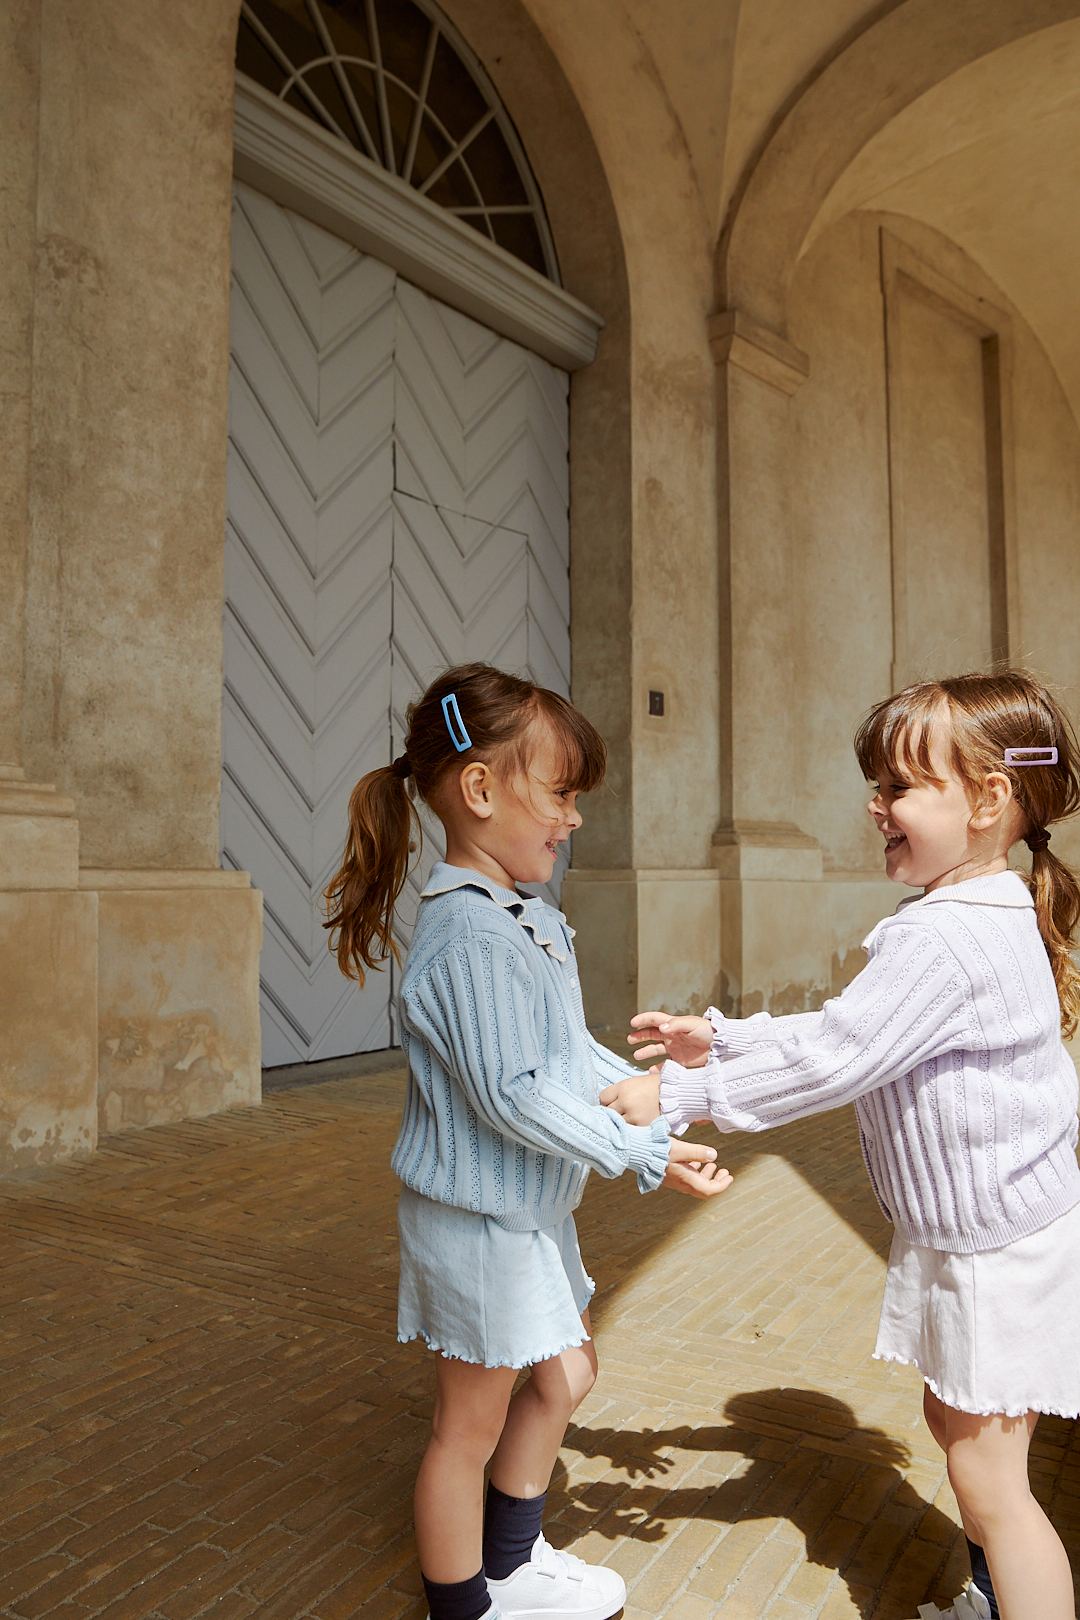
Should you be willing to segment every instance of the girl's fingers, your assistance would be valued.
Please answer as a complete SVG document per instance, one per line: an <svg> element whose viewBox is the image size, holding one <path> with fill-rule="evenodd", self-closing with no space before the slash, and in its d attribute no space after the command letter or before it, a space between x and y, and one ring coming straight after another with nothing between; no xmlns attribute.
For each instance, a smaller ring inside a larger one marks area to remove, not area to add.
<svg viewBox="0 0 1080 1620"><path fill-rule="evenodd" d="M711 1147L686 1142L678 1138L671 1138L669 1145L669 1162L695 1166L699 1168L704 1164L711 1164L717 1159L717 1150Z"/></svg>
<svg viewBox="0 0 1080 1620"><path fill-rule="evenodd" d="M658 1056L663 1057L667 1057L667 1052L664 1044L660 1044L643 1048L635 1053L635 1057L637 1061L644 1061L650 1058Z"/></svg>
<svg viewBox="0 0 1080 1620"><path fill-rule="evenodd" d="M631 1018L630 1027L635 1030L644 1028L650 1025L658 1026L667 1020L668 1015L655 1011L647 1011L638 1014Z"/></svg>

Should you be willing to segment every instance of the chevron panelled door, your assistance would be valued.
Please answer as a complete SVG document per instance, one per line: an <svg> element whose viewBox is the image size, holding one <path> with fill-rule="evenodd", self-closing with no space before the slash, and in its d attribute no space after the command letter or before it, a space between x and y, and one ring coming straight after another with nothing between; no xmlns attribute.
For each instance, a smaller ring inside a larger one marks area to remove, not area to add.
<svg viewBox="0 0 1080 1620"><path fill-rule="evenodd" d="M303 1062L390 1046L393 973L371 974L363 991L341 977L321 925L321 893L341 854L349 792L358 777L402 749L405 707L442 666L481 657L567 692L569 683L568 378L546 363L400 280L395 272L250 189L238 184L234 207L228 522L225 553L222 863L249 871L266 904L261 979L264 1067ZM438 823L425 816L425 850L401 904L400 938L406 944L419 889L440 849Z"/></svg>
<svg viewBox="0 0 1080 1620"><path fill-rule="evenodd" d="M569 694L569 378L564 372L402 281L397 296L395 447L393 720L395 748L403 745L405 706L445 663L480 658ZM399 907L399 938L406 944L419 892L441 847L439 822L424 817L425 851ZM546 891L557 902L566 862L564 854Z"/></svg>

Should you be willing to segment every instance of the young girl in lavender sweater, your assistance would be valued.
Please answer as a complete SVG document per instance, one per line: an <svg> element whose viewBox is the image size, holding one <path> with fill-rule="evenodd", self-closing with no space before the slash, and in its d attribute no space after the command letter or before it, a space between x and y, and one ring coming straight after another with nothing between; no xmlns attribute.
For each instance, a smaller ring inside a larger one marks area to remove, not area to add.
<svg viewBox="0 0 1080 1620"><path fill-rule="evenodd" d="M541 1529L547 1486L569 1417L597 1376L588 1306L593 1286L582 1265L573 1216L591 1167L608 1178L633 1170L643 1193L664 1185L704 1199L723 1191L732 1179L714 1163L715 1151L674 1140L662 1119L636 1128L599 1106L600 1089L637 1071L593 1040L586 1026L571 930L560 912L519 885L550 882L559 847L582 822L576 795L601 785L605 745L591 724L562 696L481 663L445 671L408 711L405 750L397 760L362 777L350 797L348 845L328 894L339 965L358 980L393 953L393 915L420 827L407 783L443 823L447 851L425 884L399 991L401 1038L409 1069L402 1125L391 1163L401 1180L398 1337L423 1340L436 1353L432 1436L420 1467L415 1494L416 1543L432 1620L557 1620L607 1620L622 1608L627 1589L616 1571L553 1549ZM530 1373L514 1394L519 1369Z"/></svg>
<svg viewBox="0 0 1080 1620"><path fill-rule="evenodd" d="M721 1131L759 1131L854 1101L867 1170L884 1213L894 1224L876 1357L915 1365L923 1375L925 1421L943 1449L969 1543L974 1577L949 1612L957 1620L1074 1620L1073 1586L1065 1548L1028 1488L1027 1451L1040 1414L1080 1415L1080 1171L1077 1164L1077 1077L1061 1036L1074 1033L1080 1010L1080 976L1070 953L1080 912L1080 888L1072 871L1050 851L1050 825L1080 808L1080 760L1070 722L1044 687L1020 671L915 684L877 705L857 732L855 753L875 792L868 810L884 839L886 876L923 891L878 925L865 941L869 963L845 991L817 1013L729 1020L711 1008L703 1019L643 1013L631 1021L639 1058L668 1055L662 1070L605 1092L602 1100L631 1122L666 1117L674 1132L709 1117ZM1008 869L1008 854L1021 840L1032 853L1029 878Z"/></svg>

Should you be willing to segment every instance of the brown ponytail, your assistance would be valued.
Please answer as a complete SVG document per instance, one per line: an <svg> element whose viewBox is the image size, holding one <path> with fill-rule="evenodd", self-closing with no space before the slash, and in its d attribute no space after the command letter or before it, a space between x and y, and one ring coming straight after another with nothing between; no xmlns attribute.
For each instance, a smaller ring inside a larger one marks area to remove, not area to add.
<svg viewBox="0 0 1080 1620"><path fill-rule="evenodd" d="M406 879L414 829L419 842L420 824L402 772L392 764L367 773L355 784L348 805L348 833L341 866L325 891L328 919L324 926L331 930L329 944L343 973L363 984L367 970L376 969L390 956L400 959L392 929L394 907Z"/></svg>
<svg viewBox="0 0 1080 1620"><path fill-rule="evenodd" d="M1071 954L1080 917L1080 884L1069 866L1049 851L1049 824L1074 815L1080 807L1080 751L1070 719L1048 690L1027 671L1006 669L913 684L875 706L856 732L855 751L867 780L883 780L896 774L914 780L934 780L930 760L931 731L944 712L951 732L952 767L965 784L973 806L983 796L987 775L1001 771L1010 778L1015 802L1025 819L1021 836L1032 852L1032 871L1028 882L1058 993L1063 1034L1072 1036L1080 1020L1080 975ZM1018 765L1006 762L1006 749L1049 751L1057 748L1057 763Z"/></svg>
<svg viewBox="0 0 1080 1620"><path fill-rule="evenodd" d="M1067 1038L1074 1034L1080 1021L1080 974L1072 957L1077 926L1080 921L1080 884L1071 868L1047 848L1033 849L1030 883L1039 927L1048 952L1061 1006L1063 1032Z"/></svg>
<svg viewBox="0 0 1080 1620"><path fill-rule="evenodd" d="M393 764L367 773L356 785L349 800L347 840L341 866L325 891L330 942L342 972L363 984L367 970L379 968L388 957L400 958L393 932L393 910L405 882L411 854L423 840L414 795L438 810L440 791L451 772L477 760L488 764L502 777L527 772L534 725L545 722L555 746L560 787L587 793L602 784L606 766L606 748L593 726L562 695L480 662L447 669L407 711L406 752ZM442 702L453 693L464 734L450 731ZM406 776L413 777L413 793L406 786Z"/></svg>

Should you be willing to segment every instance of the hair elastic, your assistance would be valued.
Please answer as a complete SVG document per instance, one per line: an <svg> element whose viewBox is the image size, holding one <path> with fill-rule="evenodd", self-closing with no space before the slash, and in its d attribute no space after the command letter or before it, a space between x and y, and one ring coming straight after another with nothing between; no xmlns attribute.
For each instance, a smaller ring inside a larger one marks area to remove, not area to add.
<svg viewBox="0 0 1080 1620"><path fill-rule="evenodd" d="M1035 828L1025 836L1025 842L1032 853L1042 852L1048 848L1051 837L1050 832L1044 828Z"/></svg>
<svg viewBox="0 0 1080 1620"><path fill-rule="evenodd" d="M1016 768L1043 765L1053 765L1058 763L1058 750L1056 746L1030 746L1026 747L1007 748L1004 751L1004 765Z"/></svg>
<svg viewBox="0 0 1080 1620"><path fill-rule="evenodd" d="M441 706L444 718L453 746L458 753L466 751L473 746L471 738L463 722L458 703L456 693L449 693L442 699ZM457 728L455 733L455 723Z"/></svg>
<svg viewBox="0 0 1080 1620"><path fill-rule="evenodd" d="M391 768L395 775L403 780L407 779L412 773L412 767L408 759L407 753L396 758L392 763Z"/></svg>

